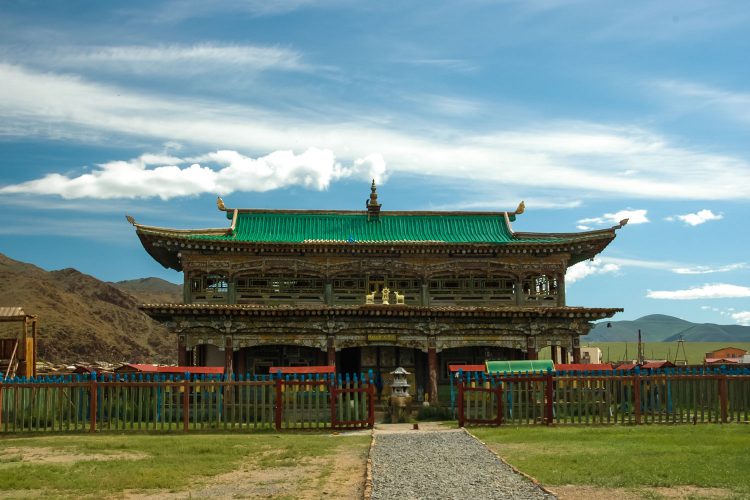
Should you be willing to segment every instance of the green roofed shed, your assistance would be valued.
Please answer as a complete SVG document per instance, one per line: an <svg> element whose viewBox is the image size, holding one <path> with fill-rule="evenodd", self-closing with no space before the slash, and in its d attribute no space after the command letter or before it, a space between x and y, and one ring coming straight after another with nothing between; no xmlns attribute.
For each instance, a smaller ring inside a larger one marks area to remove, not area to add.
<svg viewBox="0 0 750 500"><path fill-rule="evenodd" d="M549 370L554 371L554 365L552 360L520 360L516 361L486 361L486 371L488 374L511 373L536 372Z"/></svg>

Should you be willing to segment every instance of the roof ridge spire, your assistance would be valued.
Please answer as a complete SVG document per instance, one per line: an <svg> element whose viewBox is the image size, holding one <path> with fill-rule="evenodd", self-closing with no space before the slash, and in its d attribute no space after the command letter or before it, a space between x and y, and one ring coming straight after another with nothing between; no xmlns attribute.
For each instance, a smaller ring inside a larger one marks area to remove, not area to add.
<svg viewBox="0 0 750 500"><path fill-rule="evenodd" d="M368 221L375 220L375 221L379 220L379 216L381 205L378 201L377 187L374 178L371 185L371 193L369 198L366 202L366 206L368 213Z"/></svg>

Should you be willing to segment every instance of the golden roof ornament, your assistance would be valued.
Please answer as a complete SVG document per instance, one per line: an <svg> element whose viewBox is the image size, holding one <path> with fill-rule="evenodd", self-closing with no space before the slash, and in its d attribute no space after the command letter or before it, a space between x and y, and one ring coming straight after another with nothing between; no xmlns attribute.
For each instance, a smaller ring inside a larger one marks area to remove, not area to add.
<svg viewBox="0 0 750 500"><path fill-rule="evenodd" d="M516 215L524 213L525 209L525 205L524 201L521 201L518 206L515 212Z"/></svg>
<svg viewBox="0 0 750 500"><path fill-rule="evenodd" d="M376 189L376 184L373 178L371 186L371 193L369 198L366 202L366 206L368 213L368 220L378 220L381 205L378 201L378 197Z"/></svg>
<svg viewBox="0 0 750 500"><path fill-rule="evenodd" d="M126 217L127 222L134 226L136 225L136 221L135 220L132 216L128 215L124 216Z"/></svg>
<svg viewBox="0 0 750 500"><path fill-rule="evenodd" d="M217 198L217 205L218 209L222 211L226 211L226 208L224 203L221 197L219 195Z"/></svg>

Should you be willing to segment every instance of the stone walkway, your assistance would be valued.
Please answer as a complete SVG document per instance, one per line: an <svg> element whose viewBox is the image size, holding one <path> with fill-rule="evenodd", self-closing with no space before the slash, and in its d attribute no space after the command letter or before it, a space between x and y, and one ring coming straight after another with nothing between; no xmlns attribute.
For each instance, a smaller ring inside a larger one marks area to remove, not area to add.
<svg viewBox="0 0 750 500"><path fill-rule="evenodd" d="M371 499L492 499L545 500L554 498L525 477L515 472L477 440L463 430L447 429L436 424L419 423L420 430L412 430L412 424L376 425L371 453L372 487Z"/></svg>

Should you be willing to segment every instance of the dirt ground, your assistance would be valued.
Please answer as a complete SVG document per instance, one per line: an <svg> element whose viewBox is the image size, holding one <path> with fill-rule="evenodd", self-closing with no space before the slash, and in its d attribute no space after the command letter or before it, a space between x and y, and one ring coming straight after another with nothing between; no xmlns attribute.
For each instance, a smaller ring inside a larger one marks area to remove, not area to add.
<svg viewBox="0 0 750 500"><path fill-rule="evenodd" d="M71 464L79 461L88 460L104 461L113 460L139 460L148 458L148 454L133 452L123 452L103 454L94 454L72 453L59 449L39 447L9 447L4 449L0 450L0 463L21 462L29 462L47 464Z"/></svg>
<svg viewBox="0 0 750 500"><path fill-rule="evenodd" d="M559 500L610 500L614 499L623 500L639 500L643 498L657 498L662 497L669 500L702 498L709 499L716 499L733 498L731 490L716 488L705 488L690 486L682 486L671 488L662 487L642 489L604 488L590 486L570 485L564 486L549 486L550 490L557 494Z"/></svg>
<svg viewBox="0 0 750 500"><path fill-rule="evenodd" d="M256 464L259 459L273 455L273 449L261 452L241 463L238 469L194 484L183 490L174 492L162 490L130 491L116 497L136 500L176 499L193 498L259 498L272 499L291 498L303 500L310 500L322 498L333 499L343 499L362 498L365 482L365 474L368 448L363 448L359 453L341 446L334 455L309 459L292 466L284 466L259 468ZM339 435L336 439L346 439L346 435Z"/></svg>

